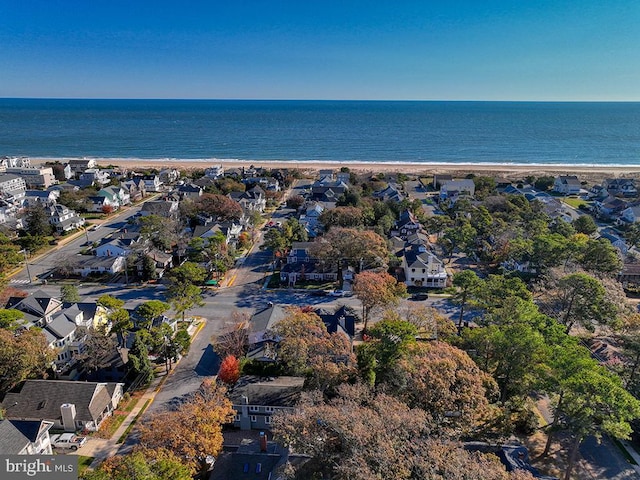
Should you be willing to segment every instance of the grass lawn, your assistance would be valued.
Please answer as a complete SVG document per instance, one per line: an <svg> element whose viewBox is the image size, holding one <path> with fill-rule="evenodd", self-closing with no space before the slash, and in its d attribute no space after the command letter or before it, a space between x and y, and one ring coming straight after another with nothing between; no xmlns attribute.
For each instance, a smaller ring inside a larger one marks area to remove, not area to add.
<svg viewBox="0 0 640 480"><path fill-rule="evenodd" d="M97 437L107 439L111 438L116 431L135 407L139 400L140 396L133 396L125 405L121 405L116 410L112 416L106 419L100 430L94 435Z"/></svg>
<svg viewBox="0 0 640 480"><path fill-rule="evenodd" d="M78 476L81 477L93 461L95 457L79 456L78 457Z"/></svg>
<svg viewBox="0 0 640 480"><path fill-rule="evenodd" d="M127 428L125 431L117 441L117 443L123 443L129 434L141 415L143 414L151 402L151 399L148 399L143 406L139 413L137 414L135 418Z"/></svg>
<svg viewBox="0 0 640 480"><path fill-rule="evenodd" d="M586 201L582 199L573 197L564 197L560 200L572 207L577 209L578 207L579 209L581 205L589 205L589 202Z"/></svg>

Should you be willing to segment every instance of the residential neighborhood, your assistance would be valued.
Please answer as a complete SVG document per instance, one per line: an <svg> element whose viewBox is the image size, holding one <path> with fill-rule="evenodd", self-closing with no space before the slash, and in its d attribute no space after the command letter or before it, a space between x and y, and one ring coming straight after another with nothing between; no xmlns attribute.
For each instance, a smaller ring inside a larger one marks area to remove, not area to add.
<svg viewBox="0 0 640 480"><path fill-rule="evenodd" d="M634 343L640 278L640 202L633 178L601 178L597 184L574 175L516 178L430 173L415 175L338 170L231 168L213 163L195 171L107 168L90 158L34 167L28 159L4 158L0 181L4 292L0 319L5 367L1 379L0 449L7 454L59 453L87 457L87 479L106 459L135 454L141 446L153 449L190 417L195 429L214 421L217 447L194 437L192 448L200 453L184 463L199 478L245 478L260 465L259 478L299 478L309 471L331 472L331 465L319 466L319 458L331 458L334 464L364 455L356 439L344 439L340 445L320 439L337 437L346 414L358 424L365 418L382 428L408 435L411 422L404 415L417 415L430 436L458 441L451 451L462 462L471 462L470 451L492 456L487 469L520 470L530 478L557 478L568 468L572 479L603 468L595 459L604 451L619 470L635 471L623 459L636 454L628 442L619 451L604 418L630 425L640 407ZM598 418L584 418L561 400L565 394L579 403L587 377L626 403L618 411L613 397L592 407ZM571 368L559 359L560 351L581 361ZM566 460L575 440L582 461ZM57 436L73 433L71 449ZM513 467L513 451L528 459ZM590 427L577 431L572 417ZM589 440L603 434L605 439L599 446ZM408 460L398 453L393 468ZM568 368L582 369L583 376L564 371ZM176 446L173 455L187 455Z"/></svg>

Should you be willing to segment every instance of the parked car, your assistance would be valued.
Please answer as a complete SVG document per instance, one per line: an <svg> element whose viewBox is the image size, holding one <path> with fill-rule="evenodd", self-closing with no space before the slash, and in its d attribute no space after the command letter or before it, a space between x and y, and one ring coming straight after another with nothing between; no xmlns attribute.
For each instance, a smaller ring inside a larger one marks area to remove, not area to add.
<svg viewBox="0 0 640 480"><path fill-rule="evenodd" d="M78 436L72 433L63 433L61 434L57 434L51 435L50 440L53 447L58 448L70 449L75 451L87 442L87 438L83 436Z"/></svg>
<svg viewBox="0 0 640 480"><path fill-rule="evenodd" d="M342 290L334 290L329 293L330 296L335 297L341 297L345 296L345 292Z"/></svg>
<svg viewBox="0 0 640 480"><path fill-rule="evenodd" d="M410 297L412 301L413 300L418 301L422 301L428 299L428 294L426 293L415 293Z"/></svg>

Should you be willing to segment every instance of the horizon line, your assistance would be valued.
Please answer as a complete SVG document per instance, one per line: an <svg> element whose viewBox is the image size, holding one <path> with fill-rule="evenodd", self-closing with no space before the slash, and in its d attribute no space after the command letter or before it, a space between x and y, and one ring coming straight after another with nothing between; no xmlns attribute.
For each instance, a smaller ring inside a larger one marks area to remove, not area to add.
<svg viewBox="0 0 640 480"><path fill-rule="evenodd" d="M236 101L259 102L334 102L428 102L491 103L640 103L640 99L634 100L584 100L580 99L566 100L515 100L503 99L499 100L479 99L358 99L286 98L181 98L159 97L34 97L0 97L0 100L107 100L125 101L127 100L134 101Z"/></svg>

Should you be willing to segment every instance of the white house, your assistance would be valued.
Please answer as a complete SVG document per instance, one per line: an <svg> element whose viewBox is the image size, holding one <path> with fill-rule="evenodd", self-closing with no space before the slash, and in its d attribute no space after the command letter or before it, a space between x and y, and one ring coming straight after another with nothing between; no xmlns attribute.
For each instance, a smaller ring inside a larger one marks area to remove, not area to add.
<svg viewBox="0 0 640 480"><path fill-rule="evenodd" d="M49 429L53 426L53 422L41 420L0 420L0 454L7 455L52 455L52 448L49 433Z"/></svg>
<svg viewBox="0 0 640 480"><path fill-rule="evenodd" d="M77 263L72 268L72 273L85 277L89 275L102 274L114 274L123 271L126 264L126 260L124 255L114 256L89 256L83 255L76 259Z"/></svg>
<svg viewBox="0 0 640 480"><path fill-rule="evenodd" d="M99 185L105 185L110 182L110 178L108 172L95 168L91 168L93 169L88 169L83 172L80 177L80 181L85 184L90 185L96 184Z"/></svg>
<svg viewBox="0 0 640 480"><path fill-rule="evenodd" d="M475 193L475 185L472 179L464 179L460 180L450 180L442 182L440 188L440 199L447 199L454 200L460 196L473 196Z"/></svg>
<svg viewBox="0 0 640 480"><path fill-rule="evenodd" d="M135 246L141 245L140 242L141 237L139 233L121 233L118 238L112 239L100 245L94 249L94 254L99 257L120 256L127 256Z"/></svg>
<svg viewBox="0 0 640 480"><path fill-rule="evenodd" d="M446 287L447 277L447 271L442 261L433 254L427 251L423 245L414 245L405 249L402 264L405 275L405 282L407 286L438 288L442 288Z"/></svg>
<svg viewBox="0 0 640 480"><path fill-rule="evenodd" d="M147 192L157 192L161 191L163 184L158 175L152 175L147 175L137 176L133 179L139 179L143 181Z"/></svg>
<svg viewBox="0 0 640 480"><path fill-rule="evenodd" d="M215 165L206 169L205 170L205 176L210 178L215 179L222 177L224 174L224 168L220 165Z"/></svg>
<svg viewBox="0 0 640 480"><path fill-rule="evenodd" d="M50 167L18 167L16 168L7 168L5 173L18 175L23 178L27 186L32 187L48 188L52 185L58 183L53 173L53 169Z"/></svg>
<svg viewBox="0 0 640 480"><path fill-rule="evenodd" d="M553 190L558 193L564 194L566 195L579 194L581 189L581 185L579 180L577 176L573 175L568 175L564 176L560 176L555 179L554 184Z"/></svg>
<svg viewBox="0 0 640 480"><path fill-rule="evenodd" d="M54 204L47 208L50 216L49 220L50 224L54 227L57 233L61 233L71 231L81 227L85 224L85 219L77 214L76 212L61 204Z"/></svg>

